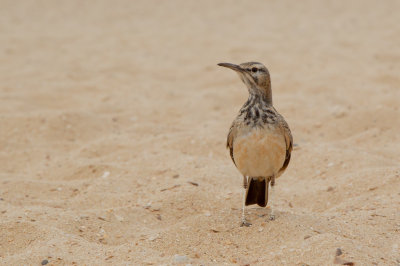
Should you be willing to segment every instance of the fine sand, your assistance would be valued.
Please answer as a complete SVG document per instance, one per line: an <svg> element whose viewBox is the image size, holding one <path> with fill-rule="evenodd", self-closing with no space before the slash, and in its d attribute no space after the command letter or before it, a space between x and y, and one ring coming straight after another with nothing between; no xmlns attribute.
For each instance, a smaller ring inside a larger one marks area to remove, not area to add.
<svg viewBox="0 0 400 266"><path fill-rule="evenodd" d="M39 1L0 0L0 265L89 265L198 264L319 265L352 262L358 265L398 265L400 259L400 1ZM239 227L242 201L242 178L232 162L224 144L229 126L247 97L246 89L234 72L217 66L219 62L239 63L258 60L269 68L272 80L274 104L290 125L296 146L288 169L277 181L275 200L276 221L268 221L269 208L250 207L247 213L253 227ZM334 258L339 247L342 254Z"/></svg>

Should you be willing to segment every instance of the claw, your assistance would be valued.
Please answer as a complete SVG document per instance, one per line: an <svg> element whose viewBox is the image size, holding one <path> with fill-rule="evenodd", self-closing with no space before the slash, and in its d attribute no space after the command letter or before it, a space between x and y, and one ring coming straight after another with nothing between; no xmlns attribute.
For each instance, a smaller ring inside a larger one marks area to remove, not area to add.
<svg viewBox="0 0 400 266"><path fill-rule="evenodd" d="M242 220L240 227L241 225L241 227L245 226L246 227L251 227L249 226L253 225L245 220Z"/></svg>
<svg viewBox="0 0 400 266"><path fill-rule="evenodd" d="M250 227L252 224L251 223L247 221L245 217L242 217L241 226L240 224L241 227L245 226L246 227Z"/></svg>

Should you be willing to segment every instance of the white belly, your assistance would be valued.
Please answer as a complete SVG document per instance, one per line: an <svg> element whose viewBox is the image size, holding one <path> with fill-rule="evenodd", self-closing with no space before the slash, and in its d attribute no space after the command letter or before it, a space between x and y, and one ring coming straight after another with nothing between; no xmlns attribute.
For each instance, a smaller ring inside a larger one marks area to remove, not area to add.
<svg viewBox="0 0 400 266"><path fill-rule="evenodd" d="M269 177L273 175L276 175L283 165L286 154L286 145L284 136L275 130L267 130L260 128L262 129L254 129L240 136L236 137L233 144L233 156L237 167L244 176L257 177Z"/></svg>

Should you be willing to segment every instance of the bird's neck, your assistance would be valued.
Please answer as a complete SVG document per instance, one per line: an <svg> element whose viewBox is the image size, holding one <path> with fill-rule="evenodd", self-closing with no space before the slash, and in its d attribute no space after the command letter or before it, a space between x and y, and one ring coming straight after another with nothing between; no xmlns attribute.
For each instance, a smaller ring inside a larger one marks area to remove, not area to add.
<svg viewBox="0 0 400 266"><path fill-rule="evenodd" d="M267 87L259 88L253 88L249 89L249 101L252 102L256 100L262 101L265 105L273 105L272 98L272 93L271 86L265 86Z"/></svg>

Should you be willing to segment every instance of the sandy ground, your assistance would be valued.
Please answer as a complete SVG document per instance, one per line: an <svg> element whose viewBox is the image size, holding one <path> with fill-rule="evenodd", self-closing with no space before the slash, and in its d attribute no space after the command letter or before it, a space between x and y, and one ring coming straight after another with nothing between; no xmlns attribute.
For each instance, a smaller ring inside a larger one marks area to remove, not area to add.
<svg viewBox="0 0 400 266"><path fill-rule="evenodd" d="M400 258L400 1L394 1L116 1L1 1L0 23L0 263L4 265L38 265L46 259L51 265L154 264L186 264L333 265L337 247L344 253L335 262L353 262L357 265L399 265ZM242 180L224 146L229 126L247 97L247 91L234 72L215 66L220 62L240 63L253 60L263 62L271 72L275 107L284 115L290 126L297 145L287 172L277 180L276 194L277 220L268 221L269 208L249 207L250 228L239 228L242 196Z"/></svg>

